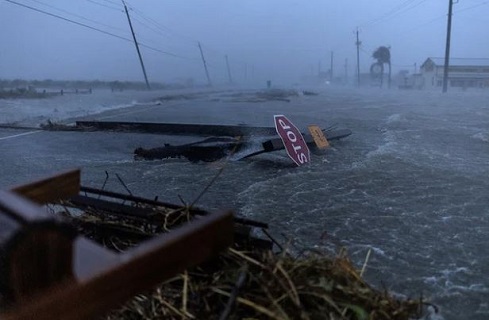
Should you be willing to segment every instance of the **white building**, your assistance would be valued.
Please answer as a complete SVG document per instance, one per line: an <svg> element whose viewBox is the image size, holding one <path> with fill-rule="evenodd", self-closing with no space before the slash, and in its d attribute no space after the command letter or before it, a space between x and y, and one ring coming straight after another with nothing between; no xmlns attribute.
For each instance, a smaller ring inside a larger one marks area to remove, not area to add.
<svg viewBox="0 0 489 320"><path fill-rule="evenodd" d="M448 87L458 87L463 89L470 88L489 88L489 59L483 58L476 59L466 58L451 58L449 62L448 75ZM440 88L443 86L444 66L444 58L433 58L430 57L421 65L420 72L421 77L416 80L421 83L417 83L417 86L427 89L434 88Z"/></svg>

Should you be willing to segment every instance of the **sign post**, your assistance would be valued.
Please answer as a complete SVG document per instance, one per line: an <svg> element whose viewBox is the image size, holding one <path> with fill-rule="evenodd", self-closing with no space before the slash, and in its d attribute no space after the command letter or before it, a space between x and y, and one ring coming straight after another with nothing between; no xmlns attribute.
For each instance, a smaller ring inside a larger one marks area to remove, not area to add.
<svg viewBox="0 0 489 320"><path fill-rule="evenodd" d="M275 128L278 134L281 138L286 150L289 157L299 166L303 165L311 161L310 156L310 152L308 147L301 133L294 124L283 115L274 115Z"/></svg>

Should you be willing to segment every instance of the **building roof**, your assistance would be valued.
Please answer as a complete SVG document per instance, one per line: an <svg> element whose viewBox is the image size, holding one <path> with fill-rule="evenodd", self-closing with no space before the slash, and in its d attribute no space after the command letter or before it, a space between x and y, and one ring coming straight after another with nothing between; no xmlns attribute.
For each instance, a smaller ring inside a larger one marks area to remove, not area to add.
<svg viewBox="0 0 489 320"><path fill-rule="evenodd" d="M489 58L450 58L449 65L452 66L478 66L489 67ZM436 66L444 66L444 62L445 60L444 58L430 57L422 64L425 65L430 59L434 64Z"/></svg>

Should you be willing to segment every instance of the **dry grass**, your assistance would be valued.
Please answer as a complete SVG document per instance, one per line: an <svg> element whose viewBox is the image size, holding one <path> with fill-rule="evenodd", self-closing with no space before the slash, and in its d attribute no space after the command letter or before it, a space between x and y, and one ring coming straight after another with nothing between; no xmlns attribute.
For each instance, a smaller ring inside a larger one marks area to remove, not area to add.
<svg viewBox="0 0 489 320"><path fill-rule="evenodd" d="M138 296L121 308L111 313L106 319L411 319L417 316L420 305L420 301L398 301L386 293L374 289L364 282L346 256L331 258L316 255L298 259L282 254L278 255L271 252L240 252L231 248L212 263L188 271L163 283L154 292Z"/></svg>
<svg viewBox="0 0 489 320"><path fill-rule="evenodd" d="M240 249L230 248L215 259L174 277L159 285L155 290L137 296L120 308L112 312L103 319L109 320L118 319L284 319L418 319L422 304L421 300L399 300L386 292L373 288L364 281L361 276L362 271L357 269L348 258L344 250L334 257L311 252L308 256L295 257L286 251L280 253L240 247ZM95 231L90 227L117 224L120 228L149 236L156 233L167 232L173 227L193 219L184 211L177 214L161 213L163 223L158 227L118 219L110 219L102 213L91 210L76 218L80 230L87 235L113 249L122 250L137 243L137 237L130 239L111 234L111 228L101 228L102 233ZM189 248L190 255L193 248ZM365 269L366 262L361 269Z"/></svg>

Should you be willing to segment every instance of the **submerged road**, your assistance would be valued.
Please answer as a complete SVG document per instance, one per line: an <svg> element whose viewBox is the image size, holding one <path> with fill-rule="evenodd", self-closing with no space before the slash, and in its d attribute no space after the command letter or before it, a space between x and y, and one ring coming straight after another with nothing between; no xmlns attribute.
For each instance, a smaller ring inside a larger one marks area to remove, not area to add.
<svg viewBox="0 0 489 320"><path fill-rule="evenodd" d="M368 251L373 250L366 273L367 280L374 284L411 297L423 295L439 306L445 319L489 319L489 209L489 111L486 93L471 92L442 95L438 93L334 90L327 88L318 96L291 96L290 101L246 102L241 93L214 93L184 100L148 102L121 109L83 117L88 120L206 123L211 124L247 124L259 126L272 126L274 114L286 114L299 128L313 123L325 127L335 124L353 130L353 135L332 145L323 157L313 155L311 165L297 169L284 152L262 155L246 161L191 164L184 160L134 161L132 153L139 146L148 148L170 143L188 142L189 138L146 134L111 132L49 132L45 131L0 129L0 145L2 152L0 187L4 188L73 167L81 167L83 184L95 187L101 187L108 173L107 188L119 192L127 192L114 175L119 174L133 194L151 197L158 196L161 200L178 203L182 197L186 202L193 202L225 165L223 173L196 205L212 210L234 208L238 214L269 222L276 237L291 244L296 249L332 250L338 245L347 247L354 261L361 265Z"/></svg>

